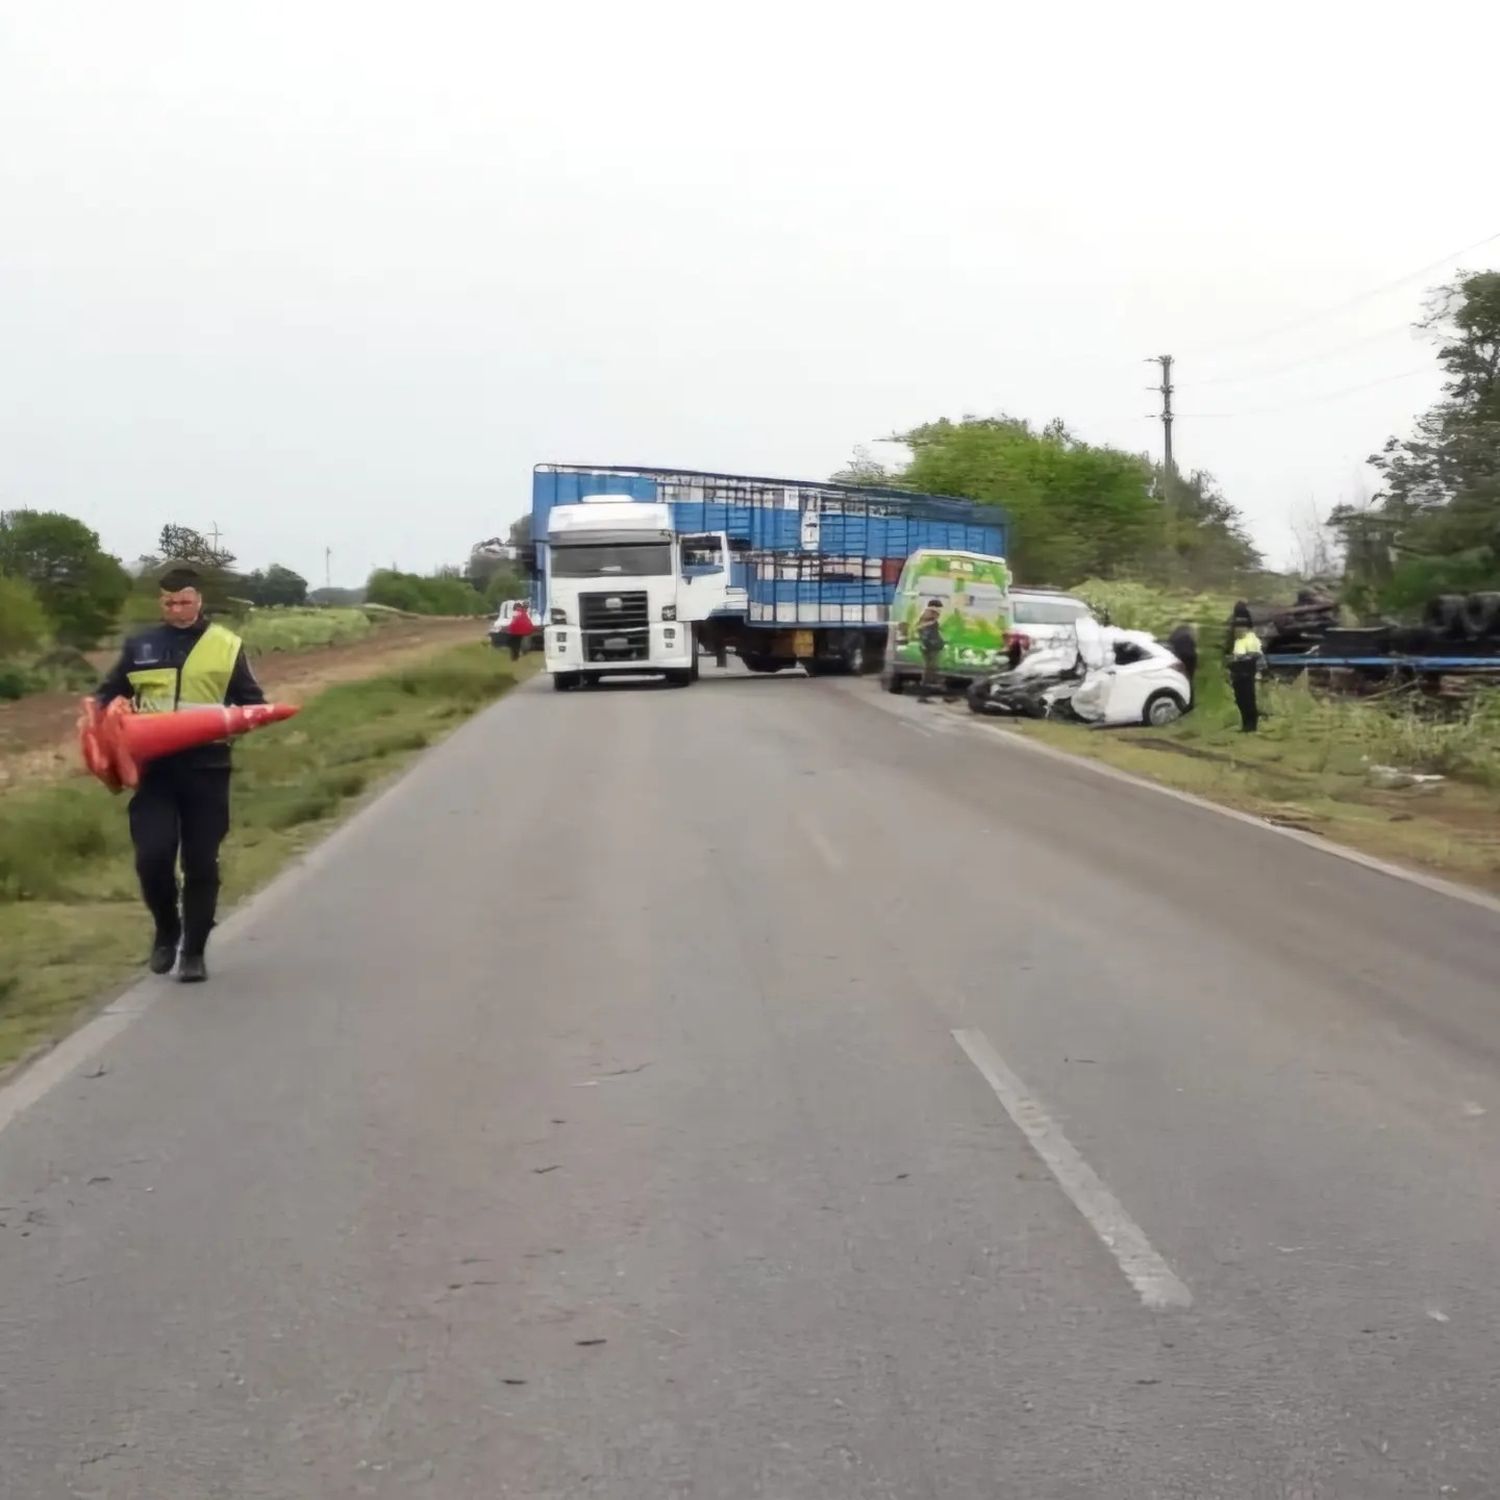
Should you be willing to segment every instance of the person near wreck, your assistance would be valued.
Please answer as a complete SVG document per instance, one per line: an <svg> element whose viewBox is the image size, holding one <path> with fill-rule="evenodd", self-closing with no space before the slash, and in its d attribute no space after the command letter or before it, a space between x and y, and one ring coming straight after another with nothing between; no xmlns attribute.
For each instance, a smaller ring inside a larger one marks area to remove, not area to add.
<svg viewBox="0 0 1500 1500"><path fill-rule="evenodd" d="M940 674L941 660L945 642L940 623L942 605L940 600L931 598L916 622L915 631L922 658L923 668L918 694L924 699L942 691L944 685Z"/></svg>
<svg viewBox="0 0 1500 1500"><path fill-rule="evenodd" d="M1166 642L1167 647L1181 664L1189 686L1189 705L1195 700L1194 688L1199 657L1196 627L1189 622L1181 622L1173 629Z"/></svg>
<svg viewBox="0 0 1500 1500"><path fill-rule="evenodd" d="M1229 656L1228 668L1236 706L1241 716L1241 733L1257 733L1261 716L1257 693L1258 678L1266 665L1262 643L1249 620L1237 619L1233 626L1233 642Z"/></svg>
<svg viewBox="0 0 1500 1500"><path fill-rule="evenodd" d="M142 896L155 925L148 965L153 973L168 974L176 962L183 983L206 980L205 950L216 912L219 889L219 849L230 825L230 745L226 739L168 755L148 763L128 807L129 824ZM199 573L188 567L172 567L159 577L161 624L128 638L116 663L94 693L101 708L118 698L130 698L136 713L165 713L216 705L246 706L264 704L266 698L248 663L240 637L206 616ZM180 857L182 872L180 902L177 870Z"/></svg>

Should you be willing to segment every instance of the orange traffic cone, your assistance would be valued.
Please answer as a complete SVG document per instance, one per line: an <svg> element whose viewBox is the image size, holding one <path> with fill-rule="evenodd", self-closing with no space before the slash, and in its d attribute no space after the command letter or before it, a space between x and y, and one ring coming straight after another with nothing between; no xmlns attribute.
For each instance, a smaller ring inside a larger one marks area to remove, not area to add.
<svg viewBox="0 0 1500 1500"><path fill-rule="evenodd" d="M112 789L138 786L142 766L157 758L237 735L292 717L299 710L292 705L274 704L239 707L217 706L185 709L170 713L137 714L126 699L116 699L101 713L93 700L85 700L84 714L79 723L80 743L86 768Z"/></svg>

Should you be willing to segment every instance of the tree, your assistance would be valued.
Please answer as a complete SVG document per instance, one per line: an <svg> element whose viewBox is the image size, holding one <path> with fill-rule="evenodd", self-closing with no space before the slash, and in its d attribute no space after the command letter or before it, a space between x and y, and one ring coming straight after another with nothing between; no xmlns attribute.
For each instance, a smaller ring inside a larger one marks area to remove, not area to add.
<svg viewBox="0 0 1500 1500"><path fill-rule="evenodd" d="M510 525L508 535L509 544L518 549L529 547L532 543L532 518L530 512L526 512Z"/></svg>
<svg viewBox="0 0 1500 1500"><path fill-rule="evenodd" d="M48 627L47 616L32 586L23 578L0 575L0 660L34 649L46 635Z"/></svg>
<svg viewBox="0 0 1500 1500"><path fill-rule="evenodd" d="M894 487L900 483L900 477L874 456L865 445L857 445L845 466L830 476L830 482L875 487Z"/></svg>
<svg viewBox="0 0 1500 1500"><path fill-rule="evenodd" d="M945 419L916 428L902 437L914 452L901 483L916 490L993 502L1006 508L1013 524L1007 548L1018 578L1028 583L1066 584L1087 577L1110 578L1140 568L1161 546L1165 532L1164 510L1151 491L1152 469L1145 457L1083 443L1056 420L1038 432L1025 421L1002 416L995 418L967 417L956 423Z"/></svg>
<svg viewBox="0 0 1500 1500"><path fill-rule="evenodd" d="M158 544L158 550L163 561L188 563L207 570L230 572L236 559L233 553L209 542L203 534L195 529L173 523L167 523L162 527Z"/></svg>
<svg viewBox="0 0 1500 1500"><path fill-rule="evenodd" d="M257 570L245 576L241 585L243 595L256 605L265 607L282 606L299 606L307 603L308 587L306 580L293 571L279 564L272 564L266 571Z"/></svg>
<svg viewBox="0 0 1500 1500"><path fill-rule="evenodd" d="M1250 539L1238 510L1222 495L1212 474L1198 469L1185 478L1177 473L1168 478L1159 467L1156 471L1155 486L1165 513L1162 553L1148 569L1165 583L1185 584L1198 589L1226 586L1260 566L1262 558Z"/></svg>
<svg viewBox="0 0 1500 1500"><path fill-rule="evenodd" d="M1411 438L1391 438L1369 462L1382 476L1383 486L1371 508L1339 507L1330 520L1346 542L1352 582L1386 607L1405 607L1437 592L1500 587L1500 270L1461 275L1453 284L1437 289L1419 326L1441 337L1438 357L1447 375L1443 398L1418 419Z"/></svg>
<svg viewBox="0 0 1500 1500"><path fill-rule="evenodd" d="M418 614L456 616L470 616L482 612L483 601L468 582L450 572L427 577L383 569L371 574L366 591L367 602Z"/></svg>
<svg viewBox="0 0 1500 1500"><path fill-rule="evenodd" d="M107 628L115 624L130 587L130 579L117 559L102 550L97 534L81 522L62 513L22 510L0 514L0 572L29 583L58 641L79 648L93 647Z"/></svg>

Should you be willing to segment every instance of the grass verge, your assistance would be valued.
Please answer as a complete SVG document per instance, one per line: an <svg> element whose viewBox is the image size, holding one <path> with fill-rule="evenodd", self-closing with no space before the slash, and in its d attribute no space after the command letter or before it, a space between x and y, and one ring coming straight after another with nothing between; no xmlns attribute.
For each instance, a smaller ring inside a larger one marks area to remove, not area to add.
<svg viewBox="0 0 1500 1500"><path fill-rule="evenodd" d="M143 958L150 931L135 886L124 799L112 799L94 781L77 778L64 783L11 790L0 800L0 1069L65 1031L94 997L127 979ZM518 672L486 643L451 649L403 670L330 687L312 700L296 720L249 737L237 747L233 794L233 829L225 847L222 910L268 880L291 858L317 841L361 797L421 750L514 685Z"/></svg>
<svg viewBox="0 0 1500 1500"><path fill-rule="evenodd" d="M1441 723L1397 701L1389 704L1316 696L1304 684L1264 686L1260 698L1270 714L1257 735L1241 735L1227 685L1212 665L1200 672L1195 712L1165 729L1094 731L1059 723L1026 723L1016 731L1182 790L1391 859L1493 890L1500 890L1500 694L1479 700L1462 714ZM1392 790L1374 784L1370 767L1380 765L1445 776L1434 786Z"/></svg>

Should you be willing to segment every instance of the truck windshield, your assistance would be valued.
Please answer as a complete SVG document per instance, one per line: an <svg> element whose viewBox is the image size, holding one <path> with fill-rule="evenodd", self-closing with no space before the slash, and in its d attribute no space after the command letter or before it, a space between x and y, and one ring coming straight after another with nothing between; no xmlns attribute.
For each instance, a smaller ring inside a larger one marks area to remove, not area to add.
<svg viewBox="0 0 1500 1500"><path fill-rule="evenodd" d="M550 570L553 576L574 578L606 576L610 577L629 576L634 577L671 575L672 571L672 551L670 543L653 542L640 544L588 545L584 544L552 545Z"/></svg>

